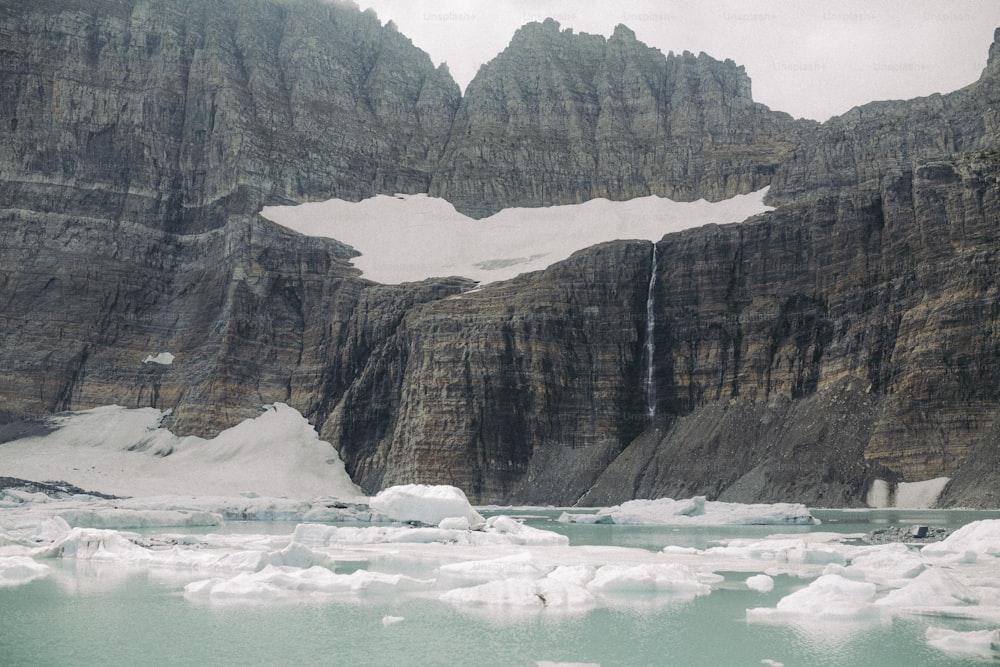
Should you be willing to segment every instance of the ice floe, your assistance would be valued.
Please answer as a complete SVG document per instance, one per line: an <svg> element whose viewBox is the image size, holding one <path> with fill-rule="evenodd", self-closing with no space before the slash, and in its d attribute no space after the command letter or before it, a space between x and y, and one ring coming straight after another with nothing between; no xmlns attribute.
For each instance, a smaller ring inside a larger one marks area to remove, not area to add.
<svg viewBox="0 0 1000 667"><path fill-rule="evenodd" d="M445 522L442 528L468 527L482 524L486 521L469 503L463 491L455 486L411 484L391 487L380 492L369 501L371 508L395 520L409 522L418 522L436 526Z"/></svg>
<svg viewBox="0 0 1000 667"><path fill-rule="evenodd" d="M50 571L49 567L36 561L32 558L27 556L0 556L0 587L6 587L22 585L47 576Z"/></svg>
<svg viewBox="0 0 1000 667"><path fill-rule="evenodd" d="M559 521L570 523L611 523L623 525L782 525L809 525L819 523L804 505L795 503L759 504L746 504L709 501L702 495L688 499L677 500L669 498L651 500L632 500L620 505L601 509L595 513L564 512Z"/></svg>
<svg viewBox="0 0 1000 667"><path fill-rule="evenodd" d="M1000 630L958 631L929 625L924 634L928 645L953 657L960 658L971 658L994 662L1000 660Z"/></svg>

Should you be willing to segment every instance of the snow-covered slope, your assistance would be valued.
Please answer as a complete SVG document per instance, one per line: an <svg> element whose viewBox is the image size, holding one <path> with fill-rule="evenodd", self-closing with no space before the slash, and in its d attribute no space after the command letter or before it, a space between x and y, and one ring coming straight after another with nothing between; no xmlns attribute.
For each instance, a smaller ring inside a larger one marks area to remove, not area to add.
<svg viewBox="0 0 1000 667"><path fill-rule="evenodd" d="M353 261L368 279L387 284L417 281L432 277L461 276L486 283L509 279L523 272L543 269L581 249L603 242L619 239L660 240L665 234L703 225L738 222L771 209L762 203L768 188L712 204L703 200L685 203L652 196L617 202L597 198L578 205L507 209L479 221L457 212L447 201L423 195L377 196L357 203L337 200L282 207L264 207L262 216L305 235L329 237L352 246L362 254Z"/></svg>
<svg viewBox="0 0 1000 667"><path fill-rule="evenodd" d="M321 441L312 426L293 408L276 402L255 419L247 420L208 440L193 436L179 437L159 425L166 413L154 408L128 409L114 405L51 417L54 432L3 444L0 448L0 475L38 481L55 480L68 482L84 489L125 496L188 495L231 495L244 493L305 498L320 496L355 498L364 495L351 481L336 450L328 443Z"/></svg>

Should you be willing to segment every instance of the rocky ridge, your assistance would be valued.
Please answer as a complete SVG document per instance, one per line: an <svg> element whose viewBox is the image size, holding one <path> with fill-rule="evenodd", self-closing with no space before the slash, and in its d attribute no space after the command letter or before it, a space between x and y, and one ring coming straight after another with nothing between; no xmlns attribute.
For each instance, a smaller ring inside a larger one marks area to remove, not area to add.
<svg viewBox="0 0 1000 667"><path fill-rule="evenodd" d="M368 493L395 482L440 482L460 485L475 501L610 504L636 497L702 495L729 501L795 501L828 506L861 505L872 480L908 481L951 476L943 503L996 507L1000 468L997 417L1000 354L998 273L1000 49L995 43L981 81L961 91L908 102L872 103L820 125L794 120L753 103L742 68L704 56L663 56L620 26L610 39L569 33L552 22L527 25L461 96L450 76L391 27L348 5L301 1L174 3L54 1L0 4L0 124L11 129L0 136L0 386L5 420L107 404L173 408L172 429L209 436L276 400L295 406L339 451L353 477ZM687 230L652 243L621 241L588 249L549 269L473 292L463 278L384 287L362 279L350 264L351 247L286 231L255 215L261 205L335 196L354 200L380 192L432 192L479 216L501 207L656 194L716 199L768 185L778 210L739 224ZM654 393L645 392L647 312L652 284ZM170 366L145 360L165 350L177 355Z"/></svg>

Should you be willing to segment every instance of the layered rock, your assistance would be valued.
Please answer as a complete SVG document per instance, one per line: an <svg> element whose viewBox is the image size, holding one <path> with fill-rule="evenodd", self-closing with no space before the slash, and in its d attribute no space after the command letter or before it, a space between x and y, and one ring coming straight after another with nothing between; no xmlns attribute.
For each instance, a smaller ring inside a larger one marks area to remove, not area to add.
<svg viewBox="0 0 1000 667"><path fill-rule="evenodd" d="M101 0L92 4L58 0L43 6L6 1L0 9L0 31L5 41L0 56L0 155L0 206L132 222L174 232L194 232L221 226L232 213L256 213L263 204L335 197L355 200L378 193L425 192L459 104L460 91L445 69L435 69L428 57L390 25L383 27L375 15L340 3L225 0L210 3Z"/></svg>
<svg viewBox="0 0 1000 667"><path fill-rule="evenodd" d="M628 28L619 24L610 39L561 29L552 19L522 27L504 52L482 67L465 92L445 154L431 184L430 193L447 199L465 213L481 218L509 206L537 206L574 203L598 197L620 200L653 194L680 200L719 200L767 186L777 165L790 154L799 134L814 126L752 102L750 81L742 67L701 54L665 55L639 42Z"/></svg>
<svg viewBox="0 0 1000 667"><path fill-rule="evenodd" d="M347 5L273 0L176 2L54 0L40 5L8 2L0 6L0 156L0 420L113 403L171 408L174 431L210 436L277 400L298 408L337 449L357 482L371 493L391 483L436 482L460 485L474 501L606 504L640 496L705 494L726 500L861 504L873 478L904 482L951 475L946 503L997 504L1000 385L1000 227L1000 46L994 45L982 80L960 92L918 100L867 105L823 124L801 123L753 103L741 68L703 56L663 56L620 27L610 39L568 33L553 22L527 25L460 97L453 80L391 27ZM365 281L350 264L351 247L286 231L254 215L261 204L401 191L442 194L466 212L653 194L716 199L768 185L777 210L741 224L707 227L666 237L656 245L625 240L588 249L545 271L478 290L461 277L388 287ZM647 346L653 350L652 391L647 390Z"/></svg>
<svg viewBox="0 0 1000 667"><path fill-rule="evenodd" d="M365 489L374 489L415 480L456 485L478 500L578 498L602 469L643 427L645 419L641 375L643 312L649 275L651 244L639 242L605 244L579 253L548 270L423 305L408 312L393 336L369 357L368 364L320 432L339 444L349 472ZM545 465L554 454L566 465Z"/></svg>

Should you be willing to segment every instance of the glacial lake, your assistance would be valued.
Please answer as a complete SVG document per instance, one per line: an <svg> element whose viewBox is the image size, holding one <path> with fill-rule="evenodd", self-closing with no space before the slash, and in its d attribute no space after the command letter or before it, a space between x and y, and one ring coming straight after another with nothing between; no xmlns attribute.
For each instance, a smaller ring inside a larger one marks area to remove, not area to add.
<svg viewBox="0 0 1000 667"><path fill-rule="evenodd" d="M747 621L747 609L774 606L782 598L812 579L777 573L772 591L759 592L746 587L747 572L717 572L725 579L713 584L711 594L681 600L635 595L616 605L575 613L509 613L492 609L454 607L432 595L388 593L341 599L309 597L217 605L194 602L183 595L184 585L205 576L194 572L155 570L63 558L45 560L54 571L48 576L19 586L0 588L0 665L531 665L554 663L617 665L989 665L990 658L961 657L930 647L924 635L928 625L962 632L997 627L959 618L897 616L888 621L759 624ZM705 548L722 540L815 532L863 533L888 525L922 524L957 527L979 519L1000 519L1000 512L871 510L867 511L812 510L822 526L663 527L567 524L554 522L560 511L517 508L483 512L516 516L535 527L568 535L572 547L585 546L598 550L620 546L657 551L669 546ZM211 531L234 535L290 535L296 524L279 522L235 522ZM434 563L393 561L414 575L432 570ZM337 571L349 572L360 565L338 562ZM170 532L195 534L208 528Z"/></svg>

